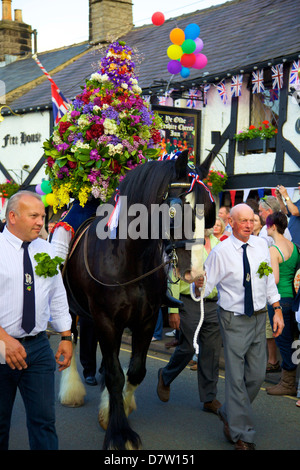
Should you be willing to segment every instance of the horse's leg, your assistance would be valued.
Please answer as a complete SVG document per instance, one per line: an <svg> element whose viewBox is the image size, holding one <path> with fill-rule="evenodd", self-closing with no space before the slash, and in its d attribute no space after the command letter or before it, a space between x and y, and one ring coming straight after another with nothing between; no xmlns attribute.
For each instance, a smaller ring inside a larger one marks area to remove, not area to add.
<svg viewBox="0 0 300 470"><path fill-rule="evenodd" d="M116 332L111 325L107 329L102 321L101 330L99 327L100 335L100 341L103 359L106 389L108 390L103 392L100 405L98 418L101 425L106 431L103 447L106 450L118 449L120 450L137 449L141 448L141 442L139 436L130 428L124 408L123 397L123 392L125 381L124 374L119 361L119 354L122 332Z"/></svg>
<svg viewBox="0 0 300 470"><path fill-rule="evenodd" d="M78 372L76 357L76 348L78 335L77 326L77 322L78 318L72 315L72 322L73 344L73 353L71 363L69 368L65 369L61 372L61 376L59 392L59 400L62 405L72 407L78 407L84 405L84 398L86 394L86 391Z"/></svg>

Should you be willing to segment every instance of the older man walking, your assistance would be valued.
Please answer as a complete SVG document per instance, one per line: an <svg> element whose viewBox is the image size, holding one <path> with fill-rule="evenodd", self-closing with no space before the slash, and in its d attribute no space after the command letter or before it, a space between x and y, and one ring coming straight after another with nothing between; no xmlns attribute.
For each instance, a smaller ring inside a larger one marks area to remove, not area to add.
<svg viewBox="0 0 300 470"><path fill-rule="evenodd" d="M279 336L284 326L278 293L273 274L259 276L261 262L265 262L270 266L270 257L268 248L265 242L258 237L252 236L254 220L254 214L251 208L245 204L240 204L232 208L230 222L234 233L230 237L215 247L210 254L205 263L205 267L207 278L204 295L207 296L216 285L219 293L218 313L224 349L225 363L225 402L218 412L224 424L224 432L227 439L234 444L237 450L255 450L254 439L255 434L252 408L251 404L257 395L265 377L266 363L266 341L265 334L266 306L267 302L273 306L275 312L274 317L274 336ZM203 288L203 278L195 282L195 295L200 296L199 288Z"/></svg>

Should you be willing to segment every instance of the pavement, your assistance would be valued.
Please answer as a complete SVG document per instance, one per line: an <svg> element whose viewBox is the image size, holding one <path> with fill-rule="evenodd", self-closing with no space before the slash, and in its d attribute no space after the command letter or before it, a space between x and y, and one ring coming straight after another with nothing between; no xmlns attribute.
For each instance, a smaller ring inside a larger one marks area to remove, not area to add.
<svg viewBox="0 0 300 470"><path fill-rule="evenodd" d="M166 333L169 333L173 331L171 328L164 328L162 338L161 340L152 341L150 344L149 351L151 353L158 353L162 354L166 356L166 358L170 357L173 353L175 349L174 347L170 348L166 348L166 343L168 343L174 339L174 336L166 336ZM277 384L280 380L281 372L272 372L270 373L266 373L265 381L273 384ZM122 336L122 343L131 346L131 334L127 329ZM225 364L223 348L221 348L220 359L219 366L221 371L225 371ZM278 357L280 363L281 361L280 355L278 351Z"/></svg>

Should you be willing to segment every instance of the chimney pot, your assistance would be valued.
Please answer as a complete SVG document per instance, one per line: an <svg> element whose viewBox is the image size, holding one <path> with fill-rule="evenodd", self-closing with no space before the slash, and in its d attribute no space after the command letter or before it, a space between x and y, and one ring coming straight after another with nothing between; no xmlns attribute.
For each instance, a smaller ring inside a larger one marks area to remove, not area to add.
<svg viewBox="0 0 300 470"><path fill-rule="evenodd" d="M20 9L15 9L14 12L14 20L17 22L23 22L22 17L22 10Z"/></svg>

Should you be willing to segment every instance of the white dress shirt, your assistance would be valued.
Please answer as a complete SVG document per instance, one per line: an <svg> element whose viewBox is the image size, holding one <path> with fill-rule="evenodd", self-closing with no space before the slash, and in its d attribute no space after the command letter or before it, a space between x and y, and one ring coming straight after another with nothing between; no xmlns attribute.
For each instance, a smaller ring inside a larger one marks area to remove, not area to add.
<svg viewBox="0 0 300 470"><path fill-rule="evenodd" d="M244 313L243 261L243 251L242 246L244 243L232 235L216 246L209 255L205 263L205 269L207 277L204 296L208 296L216 285L219 295L218 304L224 309L240 315ZM257 271L261 262L267 262L270 267L270 259L269 250L265 241L257 237L251 235L248 241L247 254L250 266L254 312L263 309L267 303L272 304L280 299L273 274L259 278Z"/></svg>
<svg viewBox="0 0 300 470"><path fill-rule="evenodd" d="M28 335L21 327L23 307L23 255L22 240L13 235L6 227L0 235L0 307L0 325L9 335L19 338ZM52 277L48 277L38 276L35 272L35 267L37 263L34 259L34 254L43 252L47 253L53 258L55 254L54 250L47 241L38 238L29 244L29 255L33 266L35 287L36 321L36 325L30 334L32 336L46 330L51 313L51 323L56 331L61 332L70 330L71 326L71 315L70 317L66 293L60 272L56 275Z"/></svg>

